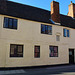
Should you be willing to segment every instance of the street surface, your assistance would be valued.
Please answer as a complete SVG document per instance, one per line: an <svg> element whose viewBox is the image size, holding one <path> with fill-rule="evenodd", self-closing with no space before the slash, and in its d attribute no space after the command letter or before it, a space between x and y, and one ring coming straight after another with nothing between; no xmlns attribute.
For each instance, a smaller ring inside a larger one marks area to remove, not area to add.
<svg viewBox="0 0 75 75"><path fill-rule="evenodd" d="M0 75L75 75L75 65L65 65L63 66L48 67L40 67L42 68L38 67L40 68L35 68L23 69L9 70L0 70Z"/></svg>

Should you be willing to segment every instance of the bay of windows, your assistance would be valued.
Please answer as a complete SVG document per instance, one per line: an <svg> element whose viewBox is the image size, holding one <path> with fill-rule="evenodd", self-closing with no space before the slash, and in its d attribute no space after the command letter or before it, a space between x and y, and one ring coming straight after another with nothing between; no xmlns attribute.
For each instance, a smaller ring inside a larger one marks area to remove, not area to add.
<svg viewBox="0 0 75 75"><path fill-rule="evenodd" d="M52 26L48 25L45 25L41 24L41 33L43 34L47 34L52 35Z"/></svg>
<svg viewBox="0 0 75 75"><path fill-rule="evenodd" d="M17 29L17 19L12 18L4 17L4 26L2 27L12 29Z"/></svg>

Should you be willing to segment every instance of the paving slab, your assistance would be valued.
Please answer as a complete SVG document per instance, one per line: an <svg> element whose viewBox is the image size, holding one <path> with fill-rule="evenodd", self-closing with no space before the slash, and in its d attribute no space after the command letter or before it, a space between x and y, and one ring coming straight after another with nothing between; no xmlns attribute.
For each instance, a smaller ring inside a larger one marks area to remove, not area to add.
<svg viewBox="0 0 75 75"><path fill-rule="evenodd" d="M22 69L20 70L12 70L0 71L0 75L9 74L15 74L22 73L26 73L26 71Z"/></svg>

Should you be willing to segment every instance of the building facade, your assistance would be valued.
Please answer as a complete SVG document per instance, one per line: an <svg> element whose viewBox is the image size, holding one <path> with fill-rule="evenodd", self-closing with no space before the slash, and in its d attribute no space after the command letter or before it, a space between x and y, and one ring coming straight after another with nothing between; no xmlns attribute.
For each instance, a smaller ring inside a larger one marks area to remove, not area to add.
<svg viewBox="0 0 75 75"><path fill-rule="evenodd" d="M0 67L21 67L34 66L49 65L66 64L71 63L75 63L75 19L66 15L64 15L60 14L59 10L59 3L54 1L51 3L51 12L43 9L38 8L26 5L21 5L23 4L16 3L9 1L5 1L5 6L2 7L2 4L0 7L1 7L0 14ZM4 9L2 8L7 7ZM58 8L57 10L55 9ZM53 11L54 9L54 12L52 12ZM59 16L56 16L57 15ZM59 19L56 19L57 18Z"/></svg>

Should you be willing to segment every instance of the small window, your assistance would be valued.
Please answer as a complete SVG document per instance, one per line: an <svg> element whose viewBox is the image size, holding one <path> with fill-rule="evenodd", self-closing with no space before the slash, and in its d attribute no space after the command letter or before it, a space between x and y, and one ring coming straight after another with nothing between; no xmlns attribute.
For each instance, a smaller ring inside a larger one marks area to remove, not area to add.
<svg viewBox="0 0 75 75"><path fill-rule="evenodd" d="M21 45L11 44L10 47L10 57L23 57L23 45Z"/></svg>
<svg viewBox="0 0 75 75"><path fill-rule="evenodd" d="M65 37L69 37L70 35L69 34L69 30L67 29L63 29L63 36Z"/></svg>
<svg viewBox="0 0 75 75"><path fill-rule="evenodd" d="M40 46L35 46L34 51L34 57L36 58L40 58Z"/></svg>
<svg viewBox="0 0 75 75"><path fill-rule="evenodd" d="M58 46L49 46L50 53L49 56L52 57L58 57Z"/></svg>
<svg viewBox="0 0 75 75"><path fill-rule="evenodd" d="M41 33L43 34L47 34L52 35L52 26L46 25L41 24Z"/></svg>
<svg viewBox="0 0 75 75"><path fill-rule="evenodd" d="M60 41L60 35L56 35L56 41Z"/></svg>
<svg viewBox="0 0 75 75"><path fill-rule="evenodd" d="M6 17L4 17L4 28L15 29L17 29L17 19L10 18Z"/></svg>

